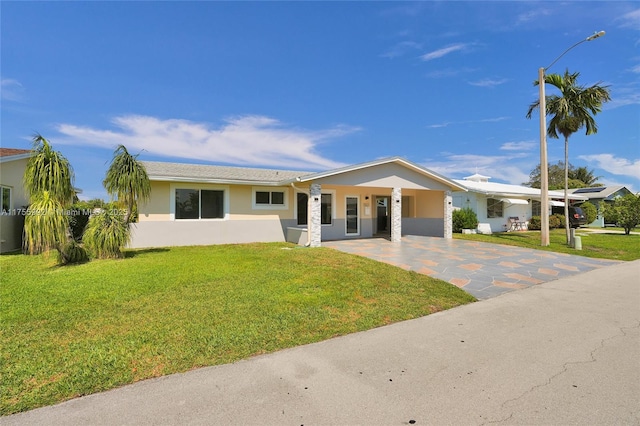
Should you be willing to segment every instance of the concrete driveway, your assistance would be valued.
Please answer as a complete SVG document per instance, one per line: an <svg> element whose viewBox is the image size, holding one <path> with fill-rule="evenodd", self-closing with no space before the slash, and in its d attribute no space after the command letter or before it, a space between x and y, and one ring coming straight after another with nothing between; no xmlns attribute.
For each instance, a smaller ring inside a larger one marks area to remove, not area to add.
<svg viewBox="0 0 640 426"><path fill-rule="evenodd" d="M619 262L517 247L463 240L416 236L403 236L401 243L393 243L386 239L379 238L322 242L323 246L366 257L450 282L482 300L508 292L559 279L606 266L610 266Z"/></svg>

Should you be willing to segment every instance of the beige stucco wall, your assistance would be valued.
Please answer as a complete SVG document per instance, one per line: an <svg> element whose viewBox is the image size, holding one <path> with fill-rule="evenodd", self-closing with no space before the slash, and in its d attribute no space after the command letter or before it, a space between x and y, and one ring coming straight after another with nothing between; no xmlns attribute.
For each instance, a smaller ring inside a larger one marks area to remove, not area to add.
<svg viewBox="0 0 640 426"><path fill-rule="evenodd" d="M28 205L28 198L23 185L23 178L28 158L18 160L5 162L0 163L0 186L11 188L10 210L6 215L0 216L0 253L12 251L21 248L23 223L24 223L24 216L13 210L20 209Z"/></svg>
<svg viewBox="0 0 640 426"><path fill-rule="evenodd" d="M418 191L416 195L416 216L426 218L444 218L444 191Z"/></svg>
<svg viewBox="0 0 640 426"><path fill-rule="evenodd" d="M172 193L177 188L208 189L221 189L225 190L228 203L226 220L250 220L273 216L283 219L294 219L295 199L293 189L289 187L268 187L245 185L224 185L193 183L181 183L173 182L151 181L151 198L149 202L140 206L139 222L152 221L171 221L172 199ZM276 191L284 191L286 195L286 208L271 208L265 209L253 208L253 189Z"/></svg>
<svg viewBox="0 0 640 426"><path fill-rule="evenodd" d="M0 185L10 187L12 191L12 208L16 208L28 205L28 199L23 186L23 179L24 173L28 159L24 159L0 163Z"/></svg>

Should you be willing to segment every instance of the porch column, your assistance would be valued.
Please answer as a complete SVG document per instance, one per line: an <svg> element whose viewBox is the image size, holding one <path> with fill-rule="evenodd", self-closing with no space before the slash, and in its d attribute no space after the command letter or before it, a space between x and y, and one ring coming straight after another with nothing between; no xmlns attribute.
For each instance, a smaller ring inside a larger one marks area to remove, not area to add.
<svg viewBox="0 0 640 426"><path fill-rule="evenodd" d="M308 231L310 234L310 247L321 247L321 184L311 184L310 187L308 223Z"/></svg>
<svg viewBox="0 0 640 426"><path fill-rule="evenodd" d="M402 199L401 188L392 188L391 205L391 242L400 242L401 240L402 231L401 227L402 221Z"/></svg>
<svg viewBox="0 0 640 426"><path fill-rule="evenodd" d="M453 209L452 200L452 196L451 191L445 191L444 194L444 238L451 239L452 237L452 213Z"/></svg>

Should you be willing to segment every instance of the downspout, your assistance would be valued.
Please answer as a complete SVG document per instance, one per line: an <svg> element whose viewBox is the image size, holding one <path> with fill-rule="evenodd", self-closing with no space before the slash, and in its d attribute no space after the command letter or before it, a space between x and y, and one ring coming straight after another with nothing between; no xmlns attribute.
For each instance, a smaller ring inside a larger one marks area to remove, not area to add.
<svg viewBox="0 0 640 426"><path fill-rule="evenodd" d="M309 247L311 243L311 224L309 211L307 214L308 217L307 222L307 241L304 246L305 247ZM292 182L291 181L291 185L294 190L294 195L296 191L302 192L306 194L308 198L307 208L307 212L309 209L309 203L311 198L310 196L310 192L296 187L294 183ZM296 180L300 180L297 176Z"/></svg>

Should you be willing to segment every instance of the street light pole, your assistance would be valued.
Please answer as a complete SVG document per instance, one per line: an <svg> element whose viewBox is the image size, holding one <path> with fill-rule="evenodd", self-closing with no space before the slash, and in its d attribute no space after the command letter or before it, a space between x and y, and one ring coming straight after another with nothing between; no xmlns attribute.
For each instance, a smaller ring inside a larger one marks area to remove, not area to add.
<svg viewBox="0 0 640 426"><path fill-rule="evenodd" d="M538 76L539 88L540 133L540 167L541 191L540 196L541 210L540 214L541 222L541 246L549 246L550 242L549 235L549 208L548 185L548 169L546 131L546 106L545 83L545 71L553 65L563 56L573 48L584 42L593 40L604 35L606 31L600 31L576 43L567 49L548 66L544 68L539 68ZM565 206L567 202L567 198L565 194Z"/></svg>

